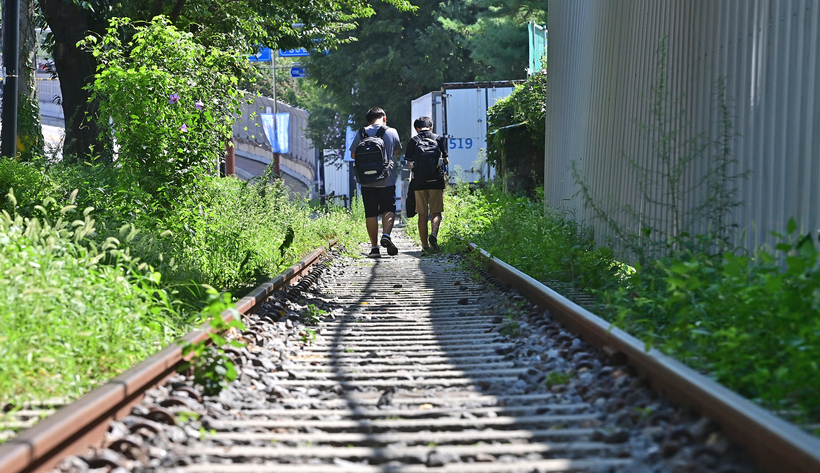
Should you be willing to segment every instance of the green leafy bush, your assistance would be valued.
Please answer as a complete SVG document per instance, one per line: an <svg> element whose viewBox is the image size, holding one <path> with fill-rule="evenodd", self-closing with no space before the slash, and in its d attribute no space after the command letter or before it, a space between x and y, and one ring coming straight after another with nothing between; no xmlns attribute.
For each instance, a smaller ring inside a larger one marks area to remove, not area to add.
<svg viewBox="0 0 820 473"><path fill-rule="evenodd" d="M488 111L487 162L496 168L504 183L505 190L511 193L523 193L533 196L536 189L543 185L543 169L546 103L546 89L547 79L546 70L532 75L522 84L516 86L513 93L495 103Z"/></svg>
<svg viewBox="0 0 820 473"><path fill-rule="evenodd" d="M36 205L40 204L45 197L56 187L39 163L23 162L8 158L0 158L0 195L5 196L13 191L16 198L16 207L22 209L27 213L33 212ZM5 210L10 214L14 213L15 206L3 198L0 210Z"/></svg>
<svg viewBox="0 0 820 473"><path fill-rule="evenodd" d="M626 330L712 376L725 385L774 409L787 411L799 420L820 418L820 316L820 268L818 264L818 251L811 235L795 236L796 223L790 221L789 234L773 253L761 249L752 255L738 255L728 251L718 258L701 252L680 251L655 262L650 267L639 267L621 286L604 292L605 313Z"/></svg>
<svg viewBox="0 0 820 473"><path fill-rule="evenodd" d="M106 129L110 118L112 124L111 131L118 147L117 165L132 176L133 180L153 195L166 194L169 200L204 174L215 172L224 151L225 141L230 138L232 123L239 110L240 93L237 89L237 78L247 66L247 60L237 53L206 47L194 41L191 34L179 31L164 17L158 16L145 25L136 25L126 18L112 18L106 35L101 38L90 36L84 41L100 64L91 90L92 98L100 101L100 116ZM121 39L123 30L132 38L126 43Z"/></svg>

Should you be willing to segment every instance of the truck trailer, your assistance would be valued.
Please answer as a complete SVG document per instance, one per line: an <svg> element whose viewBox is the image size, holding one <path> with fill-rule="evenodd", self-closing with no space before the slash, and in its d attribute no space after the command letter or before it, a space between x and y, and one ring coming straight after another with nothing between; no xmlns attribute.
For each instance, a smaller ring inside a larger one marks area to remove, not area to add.
<svg viewBox="0 0 820 473"><path fill-rule="evenodd" d="M517 81L494 81L492 82L467 82L442 84L441 91L434 91L411 101L411 121L410 132L413 137L416 133L412 126L412 120L421 116L429 116L433 119L435 133L445 136L448 140L450 164L450 181L458 179L473 183L483 178L488 179L493 176L493 170L488 167L483 157L486 150L487 122L487 110L499 100L511 94Z"/></svg>

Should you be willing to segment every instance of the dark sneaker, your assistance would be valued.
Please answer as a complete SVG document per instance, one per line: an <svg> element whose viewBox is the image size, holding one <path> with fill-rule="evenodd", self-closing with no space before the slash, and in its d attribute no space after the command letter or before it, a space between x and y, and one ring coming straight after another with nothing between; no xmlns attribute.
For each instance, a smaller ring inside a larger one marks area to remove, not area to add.
<svg viewBox="0 0 820 473"><path fill-rule="evenodd" d="M372 248L370 252L367 256L369 258L380 258L381 256L379 248Z"/></svg>
<svg viewBox="0 0 820 473"><path fill-rule="evenodd" d="M398 254L398 248L395 246L390 237L382 236L380 243L383 247L387 248L387 253L392 256Z"/></svg>
<svg viewBox="0 0 820 473"><path fill-rule="evenodd" d="M433 252L439 253L440 249L437 239L437 236L431 234L428 238L429 245Z"/></svg>
<svg viewBox="0 0 820 473"><path fill-rule="evenodd" d="M423 248L421 252L421 257L425 257L434 255L434 251L430 248L429 247L427 248Z"/></svg>

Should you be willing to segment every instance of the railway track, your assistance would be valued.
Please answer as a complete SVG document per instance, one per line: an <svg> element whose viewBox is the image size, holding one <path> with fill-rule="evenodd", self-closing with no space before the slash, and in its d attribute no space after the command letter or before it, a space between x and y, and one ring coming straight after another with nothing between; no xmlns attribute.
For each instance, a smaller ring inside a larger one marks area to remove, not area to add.
<svg viewBox="0 0 820 473"><path fill-rule="evenodd" d="M419 258L419 249L408 240L397 236L400 255L376 260L339 258L330 265L320 264L292 289L282 280L256 299L243 318L249 331L233 336L247 343L246 348L228 350L239 367L240 379L217 396L203 398L185 377L166 370L138 405L122 404L103 441L66 458L64 452L36 465L45 471L62 457L58 472L76 472L105 467L109 471L226 472L517 472L547 471L698 472L813 471L812 440L782 429L774 437L732 416L728 424L721 416L702 417L689 407L675 407L656 393L658 388L674 399L675 374L657 374L658 368L621 344L616 331L609 335L590 332L583 321L566 318L571 304L548 292L539 293L533 280L514 280L514 270L491 260L488 270L521 290L507 290L486 271L471 269L458 257ZM684 402L704 413L703 403L719 406L727 399L702 398ZM567 325L585 334L583 338L604 347L601 351L567 330ZM304 275L318 257L289 272ZM4 461L9 445L0 448L0 472ZM730 437L748 446L745 450L730 442ZM546 313L531 301L552 309ZM26 465L13 471L34 471Z"/></svg>

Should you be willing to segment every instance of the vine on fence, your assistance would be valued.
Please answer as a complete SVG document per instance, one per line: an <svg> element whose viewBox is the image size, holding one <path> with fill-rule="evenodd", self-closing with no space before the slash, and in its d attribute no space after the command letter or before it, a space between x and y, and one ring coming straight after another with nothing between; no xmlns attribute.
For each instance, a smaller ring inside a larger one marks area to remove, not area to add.
<svg viewBox="0 0 820 473"><path fill-rule="evenodd" d="M537 189L543 185L544 171L543 167L545 126L547 74L545 69L532 75L524 84L516 86L512 94L498 101L488 111L487 162L495 168L503 180L505 190L513 193L538 194ZM542 58L542 64L546 64L546 58Z"/></svg>

